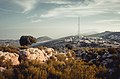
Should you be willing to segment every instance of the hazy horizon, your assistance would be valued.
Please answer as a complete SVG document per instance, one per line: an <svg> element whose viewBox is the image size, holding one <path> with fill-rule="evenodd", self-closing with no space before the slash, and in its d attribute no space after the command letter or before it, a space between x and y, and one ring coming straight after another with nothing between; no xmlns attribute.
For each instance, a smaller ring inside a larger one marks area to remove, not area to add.
<svg viewBox="0 0 120 79"><path fill-rule="evenodd" d="M78 26L78 15L80 18L80 29L81 33L99 32L108 31L120 31L120 4L120 0L75 0L0 0L0 39L18 39L23 35L31 35L35 37L48 36L52 38L57 38L71 35L75 35L77 34Z"/></svg>

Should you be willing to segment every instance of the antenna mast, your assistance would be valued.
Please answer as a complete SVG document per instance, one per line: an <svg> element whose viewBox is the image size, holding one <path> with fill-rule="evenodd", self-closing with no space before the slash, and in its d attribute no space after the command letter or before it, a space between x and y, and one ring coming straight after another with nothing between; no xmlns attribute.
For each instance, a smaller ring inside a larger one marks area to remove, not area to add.
<svg viewBox="0 0 120 79"><path fill-rule="evenodd" d="M78 17L78 38L80 38L80 17Z"/></svg>

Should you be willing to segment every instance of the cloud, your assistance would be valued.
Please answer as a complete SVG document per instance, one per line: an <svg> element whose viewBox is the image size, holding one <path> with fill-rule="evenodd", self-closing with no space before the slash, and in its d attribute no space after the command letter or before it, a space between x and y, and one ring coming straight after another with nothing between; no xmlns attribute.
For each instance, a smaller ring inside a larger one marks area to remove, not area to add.
<svg viewBox="0 0 120 79"><path fill-rule="evenodd" d="M58 0L59 1L56 1L52 0L54 1L49 1L43 2L43 3L56 4L73 4L71 2Z"/></svg>
<svg viewBox="0 0 120 79"><path fill-rule="evenodd" d="M49 3L60 4L58 5L63 4L60 6L59 6L47 11L46 13L40 15L40 17L44 18L57 17L68 17L83 16L96 15L103 14L115 11L119 11L120 9L119 10L120 4L119 6L120 1L118 0L113 0L115 1L111 0L78 0L80 1L76 0L72 1L74 0L60 0L56 1L58 0L54 0L50 2L46 2ZM66 4L66 5L62 5L64 4Z"/></svg>
<svg viewBox="0 0 120 79"><path fill-rule="evenodd" d="M31 23L35 23L43 21L40 19L35 19L37 20L32 20Z"/></svg>
<svg viewBox="0 0 120 79"><path fill-rule="evenodd" d="M31 12L30 16L26 17L31 20L31 19L48 18L67 17L76 17L81 16L85 17L83 16L99 15L111 13L116 14L120 14L120 8L118 7L120 7L119 3L120 5L120 0L13 0L14 2L15 3L22 7L23 9L24 10L20 13L26 13ZM32 22L35 23L33 22L38 22L41 20L33 20ZM34 10L34 12L31 11ZM36 14L38 15L35 15Z"/></svg>
<svg viewBox="0 0 120 79"><path fill-rule="evenodd" d="M117 13L120 14L120 12Z"/></svg>
<svg viewBox="0 0 120 79"><path fill-rule="evenodd" d="M108 13L104 11L106 10L104 10L94 9L89 6L86 7L82 6L78 6L74 5L76 6L69 6L56 8L47 12L46 14L42 14L40 17L44 17L44 18L48 17L46 18L53 17L69 17L82 16L95 15L104 13Z"/></svg>
<svg viewBox="0 0 120 79"><path fill-rule="evenodd" d="M18 14L22 12L19 12L12 10L1 8L0 7L0 11L7 13L7 14L12 13L17 13Z"/></svg>
<svg viewBox="0 0 120 79"><path fill-rule="evenodd" d="M35 4L37 3L37 0L13 0L13 1L21 6L24 10L23 9L22 13L25 13L33 9Z"/></svg>
<svg viewBox="0 0 120 79"><path fill-rule="evenodd" d="M109 24L119 24L120 26L120 20L118 19L109 19L105 20L99 20L94 22L97 23L102 24L100 23L104 24L102 23Z"/></svg>
<svg viewBox="0 0 120 79"><path fill-rule="evenodd" d="M36 18L37 16L37 14L35 14L31 16L26 17L29 19Z"/></svg>
<svg viewBox="0 0 120 79"><path fill-rule="evenodd" d="M42 0L39 2L44 3L48 3L52 4L50 3L55 4L71 4L82 3L86 2L85 3L89 2L88 3L94 0Z"/></svg>

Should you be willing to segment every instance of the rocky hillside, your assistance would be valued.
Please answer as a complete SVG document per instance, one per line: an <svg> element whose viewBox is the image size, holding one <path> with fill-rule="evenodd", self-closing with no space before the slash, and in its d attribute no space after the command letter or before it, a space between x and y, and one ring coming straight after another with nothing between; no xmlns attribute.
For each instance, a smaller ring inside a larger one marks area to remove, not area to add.
<svg viewBox="0 0 120 79"><path fill-rule="evenodd" d="M70 44L68 45L73 45L70 43L73 43L75 47L76 47L78 39L78 36L69 36L65 37L53 40L40 43L37 43L32 46L34 47L43 46L53 48L58 50L62 52L67 52L65 51L66 45Z"/></svg>
<svg viewBox="0 0 120 79"><path fill-rule="evenodd" d="M87 48L75 49L69 50L64 53L57 51L52 48L42 47L40 47L36 48L28 48L24 49L22 48L18 50L14 49L14 52L9 50L11 49L5 51L5 49L1 48L4 50L0 51L0 79L82 79L80 78L85 79L119 79L120 77L120 52L120 48L95 48L97 49L91 48ZM11 52L8 52L9 51Z"/></svg>
<svg viewBox="0 0 120 79"><path fill-rule="evenodd" d="M0 46L10 46L19 47L20 45L19 44L19 40L0 40Z"/></svg>
<svg viewBox="0 0 120 79"><path fill-rule="evenodd" d="M91 37L101 37L105 39L112 40L110 41L115 41L120 43L120 32L116 32L104 31L106 32L96 34L90 35L88 36Z"/></svg>
<svg viewBox="0 0 120 79"><path fill-rule="evenodd" d="M90 37L101 37L108 36L106 35L113 33L110 31L106 31L104 32L95 34L89 35L87 36Z"/></svg>

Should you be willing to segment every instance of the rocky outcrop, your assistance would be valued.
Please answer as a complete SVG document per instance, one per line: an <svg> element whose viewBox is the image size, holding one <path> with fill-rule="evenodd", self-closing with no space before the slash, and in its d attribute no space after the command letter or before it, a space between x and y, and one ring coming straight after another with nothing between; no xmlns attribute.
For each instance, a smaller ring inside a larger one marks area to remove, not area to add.
<svg viewBox="0 0 120 79"><path fill-rule="evenodd" d="M19 52L20 58L20 59L27 60L35 60L43 62L47 60L49 59L47 58L49 58L53 55L54 49L50 48L43 49L41 50L37 48L30 48L22 50Z"/></svg>
<svg viewBox="0 0 120 79"><path fill-rule="evenodd" d="M11 65L17 65L21 62L18 61L19 55L15 53L4 52L0 51L0 63L3 64L9 62L10 62Z"/></svg>
<svg viewBox="0 0 120 79"><path fill-rule="evenodd" d="M59 59L61 60L65 60L63 59L67 60L67 59L72 57L72 54L70 52L66 53L59 53L52 48L45 48L41 49L37 48L28 48L26 49L21 49L18 53L17 55L16 53L2 52L1 50L0 55L0 63L4 63L3 64L9 61L10 61L10 64L13 65L19 65L20 61L22 60L26 61L27 59L28 61L35 60L42 62L44 62L48 60L48 59L52 59L56 61Z"/></svg>

